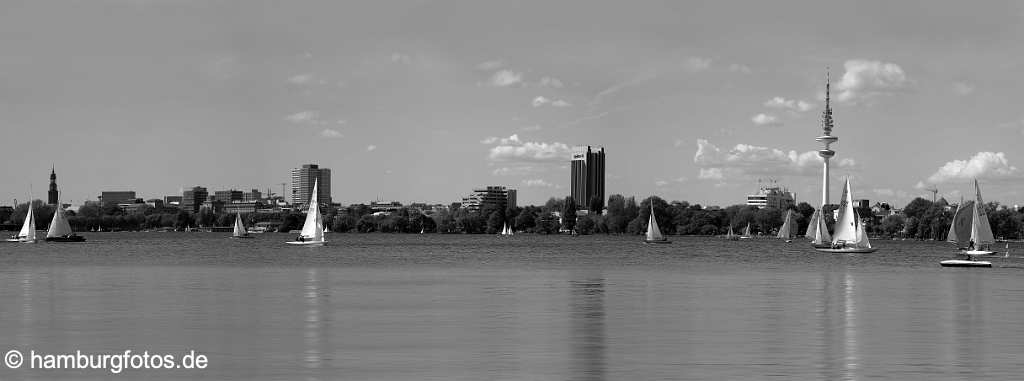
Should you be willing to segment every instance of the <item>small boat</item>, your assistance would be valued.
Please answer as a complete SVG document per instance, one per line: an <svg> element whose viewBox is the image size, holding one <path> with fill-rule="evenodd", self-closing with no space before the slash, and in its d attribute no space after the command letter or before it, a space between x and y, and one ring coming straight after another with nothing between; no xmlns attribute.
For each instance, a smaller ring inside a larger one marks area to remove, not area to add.
<svg viewBox="0 0 1024 381"><path fill-rule="evenodd" d="M19 233L6 241L8 242L31 243L37 243L36 231L36 227L32 205L31 201L28 202L28 211L22 227Z"/></svg>
<svg viewBox="0 0 1024 381"><path fill-rule="evenodd" d="M326 241L323 234L324 228L322 217L319 210L318 200L317 196L318 190L318 180L316 180L313 189L303 227L296 240L286 242L287 244L305 246L321 246L325 245Z"/></svg>
<svg viewBox="0 0 1024 381"><path fill-rule="evenodd" d="M649 219L648 228L646 232L644 243L651 244L665 244L672 243L667 238L663 236L658 227L655 217L653 206L653 200L652 200L650 217Z"/></svg>
<svg viewBox="0 0 1024 381"><path fill-rule="evenodd" d="M814 212L808 225L808 228L804 236L811 239L812 248L830 248L832 238L828 230L822 210L822 208L820 208Z"/></svg>
<svg viewBox="0 0 1024 381"><path fill-rule="evenodd" d="M74 233L64 213L64 209L58 204L58 208L55 212L50 224L45 240L47 242L84 242L85 238Z"/></svg>
<svg viewBox="0 0 1024 381"><path fill-rule="evenodd" d="M243 238L253 238L248 232L245 227L240 216L240 213L236 213L236 218L233 229L232 238L240 239Z"/></svg>
<svg viewBox="0 0 1024 381"><path fill-rule="evenodd" d="M940 262L941 267L985 267L992 268L992 263L987 261L983 261L971 259L964 260L960 259L954 259L950 260L945 260Z"/></svg>
<svg viewBox="0 0 1024 381"><path fill-rule="evenodd" d="M792 210L787 210L785 219L783 224L778 233L777 238L784 239L786 243L792 242L793 231L792 214Z"/></svg>
<svg viewBox="0 0 1024 381"><path fill-rule="evenodd" d="M739 236L735 234L731 224L730 225L728 231L725 237L728 240L732 240L734 241L739 240Z"/></svg>
<svg viewBox="0 0 1024 381"><path fill-rule="evenodd" d="M419 234L424 234L425 232L425 228L421 228L421 230Z"/></svg>
<svg viewBox="0 0 1024 381"><path fill-rule="evenodd" d="M743 239L748 239L752 238L750 228L750 223L748 222L744 230L742 235L738 238Z"/></svg>
<svg viewBox="0 0 1024 381"><path fill-rule="evenodd" d="M847 178L845 184L844 190L839 209L839 215L836 222L835 234L833 235L830 247L816 247L815 250L833 253L870 253L878 250L872 247L865 231L864 225L853 206L852 193L850 185L849 178Z"/></svg>
<svg viewBox="0 0 1024 381"><path fill-rule="evenodd" d="M954 215L947 241L957 244L961 254L969 257L978 256L990 256L998 253L990 248L995 242L977 181L975 178L976 200L972 201L962 202Z"/></svg>

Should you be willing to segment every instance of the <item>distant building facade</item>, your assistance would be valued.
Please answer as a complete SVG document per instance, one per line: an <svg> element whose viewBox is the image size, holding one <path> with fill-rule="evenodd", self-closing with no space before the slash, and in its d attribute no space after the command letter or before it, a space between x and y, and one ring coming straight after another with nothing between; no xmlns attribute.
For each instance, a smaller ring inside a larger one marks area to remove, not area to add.
<svg viewBox="0 0 1024 381"><path fill-rule="evenodd" d="M298 206L309 204L314 184L318 182L318 203L325 206L332 204L331 195L331 170L327 168L321 168L316 164L306 164L299 168L293 168L291 172L291 196L292 204Z"/></svg>
<svg viewBox="0 0 1024 381"><path fill-rule="evenodd" d="M59 202L59 195L57 187L56 180L55 168L52 168L51 171L49 187L48 194L48 205L57 205Z"/></svg>
<svg viewBox="0 0 1024 381"><path fill-rule="evenodd" d="M262 194L259 190L255 189L251 189L251 191L243 192L242 197L242 202L253 202L262 200Z"/></svg>
<svg viewBox="0 0 1024 381"><path fill-rule="evenodd" d="M180 207L182 203L183 197L183 196L178 195L180 196L165 196L164 199L164 204L169 205L174 205L172 206Z"/></svg>
<svg viewBox="0 0 1024 381"><path fill-rule="evenodd" d="M473 211L478 211L490 208L498 208L502 210L511 207L516 207L516 190L507 188L503 186L488 186L484 188L474 189L471 194L463 198L461 205L462 208L467 208Z"/></svg>
<svg viewBox="0 0 1024 381"><path fill-rule="evenodd" d="M235 190L223 190L214 192L214 200L229 203L237 201L243 201L243 191Z"/></svg>
<svg viewBox="0 0 1024 381"><path fill-rule="evenodd" d="M181 209L193 213L198 213L203 203L207 201L209 194L207 188L198 186L196 186L191 189L183 191L181 202Z"/></svg>
<svg viewBox="0 0 1024 381"><path fill-rule="evenodd" d="M767 208L786 209L795 204L795 195L787 190L773 185L763 185L756 194L748 195L746 205L751 206L755 206L759 208Z"/></svg>
<svg viewBox="0 0 1024 381"><path fill-rule="evenodd" d="M589 209L591 200L596 198L600 200L602 210L605 204L605 152L603 146L595 151L589 146L579 146L574 148L571 163L571 197L577 205L577 209Z"/></svg>
<svg viewBox="0 0 1024 381"><path fill-rule="evenodd" d="M102 191L99 197L99 201L104 204L111 203L117 204L124 203L133 203L136 199L136 193L133 191Z"/></svg>

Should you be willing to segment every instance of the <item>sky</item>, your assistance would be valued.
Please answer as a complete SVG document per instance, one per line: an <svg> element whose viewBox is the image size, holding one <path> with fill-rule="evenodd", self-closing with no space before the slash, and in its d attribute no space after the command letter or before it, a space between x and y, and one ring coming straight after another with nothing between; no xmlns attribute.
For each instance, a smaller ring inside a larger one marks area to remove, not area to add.
<svg viewBox="0 0 1024 381"><path fill-rule="evenodd" d="M1024 2L887 1L219 1L99 0L95 1L4 1L0 22L0 205L27 198L45 199L51 165L56 167L62 202L94 201L102 190L133 190L145 198L164 197L199 184L210 189L281 189L293 168L310 162L332 169L333 200L347 204L383 200L438 203L456 202L477 186L502 185L518 189L519 204L536 204L569 194L569 159L573 145L603 146L607 152L606 193L724 206L741 203L764 182L774 181L813 205L820 204L821 162L816 154L827 71L831 76L837 154L832 162L832 198L838 200L842 178L850 176L855 197L903 205L934 187L950 201L973 196L971 181L978 178L986 201L1024 205L1024 111L1019 107L1024 88Z"/></svg>

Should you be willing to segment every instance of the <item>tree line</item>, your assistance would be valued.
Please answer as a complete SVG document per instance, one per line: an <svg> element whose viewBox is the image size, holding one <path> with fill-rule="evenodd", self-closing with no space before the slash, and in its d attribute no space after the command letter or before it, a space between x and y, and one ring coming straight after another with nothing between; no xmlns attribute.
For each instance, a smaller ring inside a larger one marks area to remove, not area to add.
<svg viewBox="0 0 1024 381"><path fill-rule="evenodd" d="M375 213L366 205L355 205L327 212L324 219L326 225L334 232L438 233L498 234L507 223L514 231L541 234L572 232L583 235L594 234L641 234L646 231L652 209L662 233L672 235L724 235L730 227L737 233L749 225L753 234L769 235L777 233L785 218L785 210L738 205L721 208L708 208L683 201L669 202L655 195L641 200L616 194L609 196L605 213L576 216L578 207L570 197L549 199L544 205L503 208L487 206L481 209L457 208L427 215L414 208L404 207L390 213ZM82 206L76 213L68 212L69 223L75 231L104 230L125 230L132 231L164 228L181 230L187 227L232 226L235 216L230 213L216 213L206 208L197 213L172 209L160 209L144 206L131 213L127 213L115 205L90 202ZM874 236L945 240L956 208L941 200L937 202L916 198L904 207L902 215L893 214L881 219L872 218L871 209L858 210L870 235ZM1021 239L1024 235L1024 208L1015 210L991 201L985 205L996 238ZM305 217L304 212L287 212L242 214L248 225L263 221L278 222L280 232L300 229ZM803 202L791 207L798 235L805 231L815 208ZM46 229L56 208L39 200L33 200L37 228ZM28 203L16 205L13 213L0 216L1 222L21 226L27 213ZM832 215L833 206L827 206L824 214L830 229L834 223Z"/></svg>

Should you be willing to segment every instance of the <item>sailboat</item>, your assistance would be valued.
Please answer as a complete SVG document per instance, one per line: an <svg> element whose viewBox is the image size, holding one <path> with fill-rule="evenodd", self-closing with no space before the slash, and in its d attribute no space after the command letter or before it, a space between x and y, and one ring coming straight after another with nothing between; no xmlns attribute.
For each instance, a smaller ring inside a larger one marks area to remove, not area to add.
<svg viewBox="0 0 1024 381"><path fill-rule="evenodd" d="M84 242L85 238L74 233L64 213L64 210L62 206L58 205L50 224L45 240L48 242Z"/></svg>
<svg viewBox="0 0 1024 381"><path fill-rule="evenodd" d="M778 233L777 238L783 239L788 243L792 242L792 238L793 234L792 232L793 228L792 217L792 211L787 209L785 219L783 224Z"/></svg>
<svg viewBox="0 0 1024 381"><path fill-rule="evenodd" d="M236 218L233 229L232 238L253 238L249 234L243 223L239 213L236 213Z"/></svg>
<svg viewBox="0 0 1024 381"><path fill-rule="evenodd" d="M510 236L514 235L513 231L511 226L506 223L503 226L502 232L500 234L504 236Z"/></svg>
<svg viewBox="0 0 1024 381"><path fill-rule="evenodd" d="M33 243L37 243L36 231L36 227L31 200L28 204L28 211L22 227L19 233L6 241L10 242Z"/></svg>
<svg viewBox="0 0 1024 381"><path fill-rule="evenodd" d="M832 238L829 233L822 209L824 208L820 208L814 212L808 225L805 237L811 239L812 246L815 248L827 248L831 247L831 242Z"/></svg>
<svg viewBox="0 0 1024 381"><path fill-rule="evenodd" d="M645 237L644 243L651 243L666 244L671 242L661 234L656 221L652 201L650 216L648 226Z"/></svg>
<svg viewBox="0 0 1024 381"><path fill-rule="evenodd" d="M748 222L744 230L742 235L738 238L743 239L748 239L752 238L750 228L750 223Z"/></svg>
<svg viewBox="0 0 1024 381"><path fill-rule="evenodd" d="M940 265L947 267L991 267L991 262L974 260L976 256L990 256L997 253L988 246L995 243L977 181L975 179L976 201L963 202L954 215L947 241L955 243L962 253L967 256L966 260L957 259L941 261Z"/></svg>
<svg viewBox="0 0 1024 381"><path fill-rule="evenodd" d="M735 234L731 225L730 223L726 237L727 240L739 240L739 236Z"/></svg>
<svg viewBox="0 0 1024 381"><path fill-rule="evenodd" d="M318 180L314 183L308 209L302 230L296 241L292 241L286 242L287 244L309 246L323 246L326 242L323 233L323 222L319 209L317 197L318 189Z"/></svg>
<svg viewBox="0 0 1024 381"><path fill-rule="evenodd" d="M872 247L865 231L864 225L853 206L853 198L849 178L846 178L844 190L839 209L839 214L835 226L835 231L833 235L830 247L814 247L819 251L837 253L870 253L878 250Z"/></svg>

